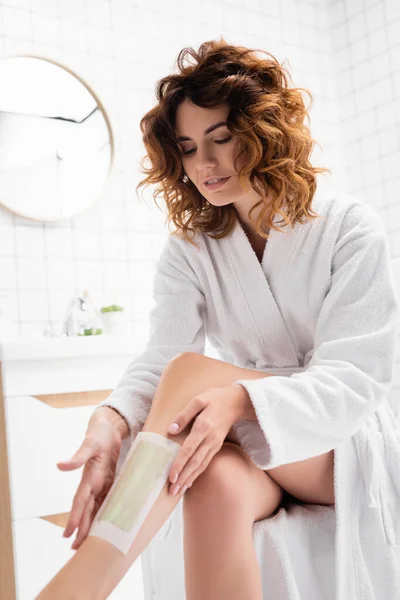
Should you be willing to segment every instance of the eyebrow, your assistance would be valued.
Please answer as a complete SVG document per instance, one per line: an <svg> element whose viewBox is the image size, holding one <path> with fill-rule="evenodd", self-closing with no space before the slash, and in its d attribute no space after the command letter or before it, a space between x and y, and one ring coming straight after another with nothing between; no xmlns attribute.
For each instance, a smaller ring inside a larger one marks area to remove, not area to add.
<svg viewBox="0 0 400 600"><path fill-rule="evenodd" d="M227 124L227 121L220 121L210 126L204 131L204 135L206 135L214 130ZM191 140L191 138L186 136L181 136L176 138L177 141L184 141Z"/></svg>

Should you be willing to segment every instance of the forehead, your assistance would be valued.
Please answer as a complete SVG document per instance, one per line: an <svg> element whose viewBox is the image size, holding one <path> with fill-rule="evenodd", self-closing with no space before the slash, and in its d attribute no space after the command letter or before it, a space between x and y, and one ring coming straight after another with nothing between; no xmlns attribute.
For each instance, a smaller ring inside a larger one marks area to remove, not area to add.
<svg viewBox="0 0 400 600"><path fill-rule="evenodd" d="M195 105L186 98L178 107L176 112L175 129L177 136L182 135L186 135L191 137L204 134L204 130L210 125L227 119L229 112L229 105L225 104L212 108L205 108Z"/></svg>

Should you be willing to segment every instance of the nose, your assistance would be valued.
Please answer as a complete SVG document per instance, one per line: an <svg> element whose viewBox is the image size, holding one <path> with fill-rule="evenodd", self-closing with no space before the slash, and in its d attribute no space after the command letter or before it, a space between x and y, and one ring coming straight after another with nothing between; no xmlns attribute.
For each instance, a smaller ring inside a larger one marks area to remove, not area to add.
<svg viewBox="0 0 400 600"><path fill-rule="evenodd" d="M197 170L200 176L205 173L211 168L215 168L217 164L217 160L215 156L210 148L205 148L202 150L198 148L197 155Z"/></svg>

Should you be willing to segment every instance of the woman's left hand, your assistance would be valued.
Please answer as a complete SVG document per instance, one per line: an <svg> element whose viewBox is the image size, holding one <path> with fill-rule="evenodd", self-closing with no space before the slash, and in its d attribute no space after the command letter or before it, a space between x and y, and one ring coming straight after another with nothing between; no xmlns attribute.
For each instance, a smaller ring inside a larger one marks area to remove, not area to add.
<svg viewBox="0 0 400 600"><path fill-rule="evenodd" d="M216 453L220 450L231 427L242 415L247 392L240 384L211 388L193 398L183 411L179 413L174 421L179 427L178 431L168 430L169 435L173 435L181 431L195 418L192 428L170 470L169 478L171 482L170 490L171 494L178 485L177 493L191 486L194 481L206 468ZM176 478L174 483L174 474Z"/></svg>

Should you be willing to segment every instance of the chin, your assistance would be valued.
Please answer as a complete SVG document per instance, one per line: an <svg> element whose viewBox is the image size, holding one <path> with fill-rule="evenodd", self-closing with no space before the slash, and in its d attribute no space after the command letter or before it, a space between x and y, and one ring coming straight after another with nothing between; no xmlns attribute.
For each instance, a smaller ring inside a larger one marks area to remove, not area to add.
<svg viewBox="0 0 400 600"><path fill-rule="evenodd" d="M233 201L231 198L228 202L228 200L222 200L222 198L219 202L218 199L212 198L214 199L210 199L206 198L207 202L212 205L218 207L229 205L233 203Z"/></svg>

